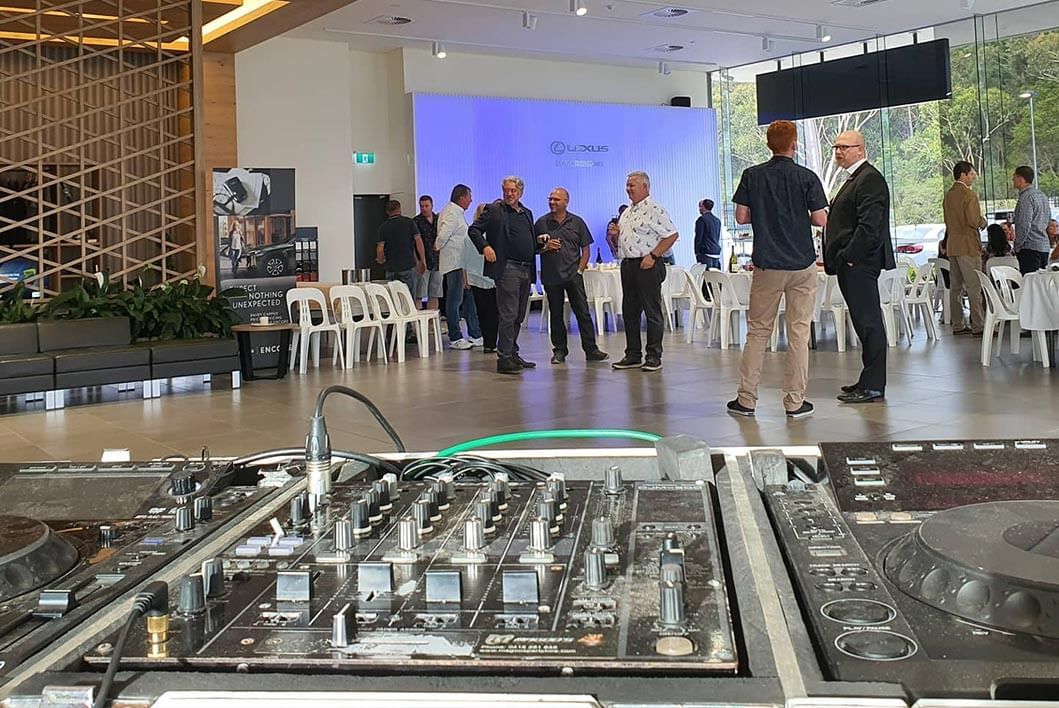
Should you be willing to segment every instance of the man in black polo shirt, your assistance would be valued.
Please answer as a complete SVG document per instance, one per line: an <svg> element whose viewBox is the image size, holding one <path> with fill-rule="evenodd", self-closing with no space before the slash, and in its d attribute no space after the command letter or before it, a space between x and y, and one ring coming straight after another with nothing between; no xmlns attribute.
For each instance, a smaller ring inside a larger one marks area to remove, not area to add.
<svg viewBox="0 0 1059 708"><path fill-rule="evenodd" d="M426 269L417 279L417 291L412 294L418 303L427 300L425 309L432 310L438 310L438 301L442 294L442 275L439 271L438 253L435 249L438 217L433 211L433 201L430 195L422 195L419 200L420 211L413 219L424 245L424 250L426 257Z"/></svg>
<svg viewBox="0 0 1059 708"><path fill-rule="evenodd" d="M565 188L559 187L551 191L548 200L550 213L537 220L534 231L538 239L545 238L545 244L541 259L541 279L548 301L550 312L551 341L553 346L552 364L563 364L569 352L567 344L567 326L564 301L568 297L577 322L583 350L588 361L604 361L608 355L597 348L594 326L590 314L582 274L587 266L593 240L587 226L581 217L567 211L570 195Z"/></svg>
<svg viewBox="0 0 1059 708"><path fill-rule="evenodd" d="M495 281L498 315L498 374L520 374L523 369L534 368L536 364L520 358L517 339L527 307L530 283L536 280L536 257L539 247L533 232L534 224L532 213L520 202L525 184L520 177L510 176L502 181L503 198L486 206L482 213L468 229L468 236L486 260L484 274Z"/></svg>
<svg viewBox="0 0 1059 708"><path fill-rule="evenodd" d="M754 269L747 320L747 338L741 361L738 397L726 405L731 414L754 416L765 350L774 328L781 297L786 297L787 346L783 404L788 418L802 418L812 414L814 406L804 398L808 377L808 345L818 283L815 250L811 226L826 226L828 202L819 178L811 171L794 163L797 141L797 127L789 121L776 121L767 128L767 143L774 156L768 162L745 169L733 200L736 205L736 222L753 225L753 259Z"/></svg>
<svg viewBox="0 0 1059 708"><path fill-rule="evenodd" d="M379 264L385 264L387 281L397 280L405 283L414 299L416 291L416 275L425 271L426 261L423 243L413 220L401 215L401 203L396 200L390 200L386 206L388 219L378 228L376 259Z"/></svg>

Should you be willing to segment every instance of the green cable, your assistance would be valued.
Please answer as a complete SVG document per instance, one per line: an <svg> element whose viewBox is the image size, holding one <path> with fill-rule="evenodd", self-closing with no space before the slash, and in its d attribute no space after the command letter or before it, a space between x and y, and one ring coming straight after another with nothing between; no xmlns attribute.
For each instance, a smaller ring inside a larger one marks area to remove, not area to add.
<svg viewBox="0 0 1059 708"><path fill-rule="evenodd" d="M463 442L445 449L438 453L438 457L446 457L484 447L513 442L521 442L530 440L551 439L596 438L616 438L645 441L653 443L663 438L659 435L643 431L612 429L560 429L556 430L542 430L503 434L486 437Z"/></svg>

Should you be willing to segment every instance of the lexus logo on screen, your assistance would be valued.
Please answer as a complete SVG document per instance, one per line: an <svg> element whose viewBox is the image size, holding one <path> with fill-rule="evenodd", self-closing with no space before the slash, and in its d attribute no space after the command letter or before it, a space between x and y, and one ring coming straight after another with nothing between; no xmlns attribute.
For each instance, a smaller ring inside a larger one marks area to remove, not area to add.
<svg viewBox="0 0 1059 708"><path fill-rule="evenodd" d="M605 153L609 151L609 145L575 144L567 143L563 141L557 140L550 143L550 150L553 155L562 155L568 153Z"/></svg>

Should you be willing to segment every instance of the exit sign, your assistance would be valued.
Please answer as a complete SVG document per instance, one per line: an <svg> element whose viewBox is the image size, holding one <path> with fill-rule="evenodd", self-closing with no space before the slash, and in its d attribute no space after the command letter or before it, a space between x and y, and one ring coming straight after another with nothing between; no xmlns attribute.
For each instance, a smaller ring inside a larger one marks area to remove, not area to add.
<svg viewBox="0 0 1059 708"><path fill-rule="evenodd" d="M354 156L355 158L355 164L363 164L368 165L375 164L375 152L356 152Z"/></svg>

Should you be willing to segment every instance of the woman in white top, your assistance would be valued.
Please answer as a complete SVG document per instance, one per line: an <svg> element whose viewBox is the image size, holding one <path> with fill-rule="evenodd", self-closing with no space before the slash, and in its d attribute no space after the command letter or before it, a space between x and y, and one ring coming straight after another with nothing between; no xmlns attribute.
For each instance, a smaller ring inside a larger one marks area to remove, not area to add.
<svg viewBox="0 0 1059 708"><path fill-rule="evenodd" d="M228 251L228 255L231 265L232 276L236 277L239 262L244 246L244 241L241 227L238 221L233 218L230 223L228 236L229 240Z"/></svg>

